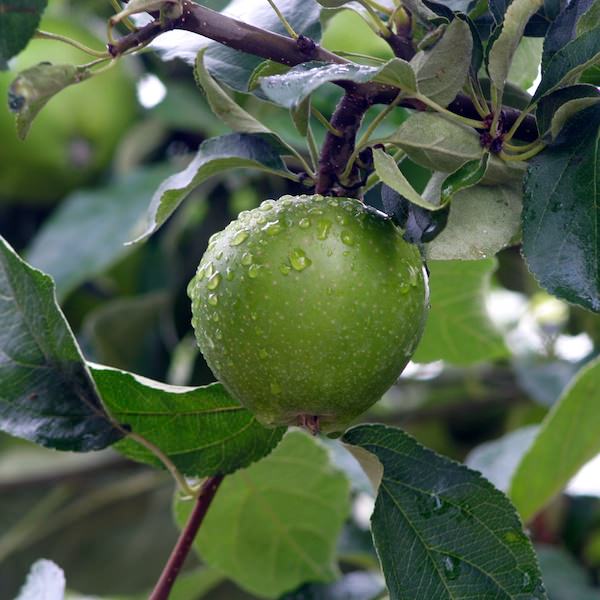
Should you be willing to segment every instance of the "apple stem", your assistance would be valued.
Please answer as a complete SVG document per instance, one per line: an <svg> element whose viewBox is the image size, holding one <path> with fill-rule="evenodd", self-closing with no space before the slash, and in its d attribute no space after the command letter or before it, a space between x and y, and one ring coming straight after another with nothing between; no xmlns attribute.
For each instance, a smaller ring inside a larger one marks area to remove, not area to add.
<svg viewBox="0 0 600 600"><path fill-rule="evenodd" d="M305 429L311 433L311 435L316 436L320 433L320 417L317 415L311 415L303 414L298 416L298 422L299 426Z"/></svg>

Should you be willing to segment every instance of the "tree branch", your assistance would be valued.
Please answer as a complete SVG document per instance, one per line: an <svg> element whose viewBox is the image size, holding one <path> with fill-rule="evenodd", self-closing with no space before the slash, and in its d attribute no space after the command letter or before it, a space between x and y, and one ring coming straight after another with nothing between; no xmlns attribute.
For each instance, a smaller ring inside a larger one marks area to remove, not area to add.
<svg viewBox="0 0 600 600"><path fill-rule="evenodd" d="M207 479L203 484L189 519L183 530L156 585L148 600L168 600L171 590L192 546L193 542L216 493L224 477L220 475L216 475Z"/></svg>

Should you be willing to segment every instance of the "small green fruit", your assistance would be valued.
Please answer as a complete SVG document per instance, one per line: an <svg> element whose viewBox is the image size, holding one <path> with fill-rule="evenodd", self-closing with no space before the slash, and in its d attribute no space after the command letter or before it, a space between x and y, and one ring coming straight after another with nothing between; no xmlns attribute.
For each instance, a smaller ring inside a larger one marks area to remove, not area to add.
<svg viewBox="0 0 600 600"><path fill-rule="evenodd" d="M192 301L193 323L199 345L211 369L228 390L266 425L312 424L326 431L339 430L377 401L399 376L414 351L423 329L427 310L427 281L418 249L404 241L400 231L382 214L367 208L357 200L315 196L285 197L276 202L266 200L259 208L243 213L223 231L213 236L188 291Z"/></svg>

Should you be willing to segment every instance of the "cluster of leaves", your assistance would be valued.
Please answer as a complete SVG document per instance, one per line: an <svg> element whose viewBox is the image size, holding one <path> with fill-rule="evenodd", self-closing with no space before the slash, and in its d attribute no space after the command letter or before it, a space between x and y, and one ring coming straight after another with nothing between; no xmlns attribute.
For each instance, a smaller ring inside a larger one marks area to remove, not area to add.
<svg viewBox="0 0 600 600"><path fill-rule="evenodd" d="M486 313L484 302L497 261L491 257L521 237L526 261L541 285L556 296L597 311L600 307L598 144L600 117L594 66L600 53L598 2L572 0L568 7L534 0L490 1L488 11L465 0L442 4L415 0L404 3L414 16L415 35L422 48L410 62L399 58L342 64L311 62L285 69L210 41L186 42L174 51L193 60L195 77L209 108L233 133L208 130L194 157L175 173L173 163L139 167L127 175L118 175L102 189L77 192L54 213L27 248L25 263L3 239L0 246L0 430L51 449L85 452L111 446L127 457L156 467L162 464L138 436L158 447L187 478L228 474L194 546L206 566L179 582L181 598L197 597L220 583L224 575L255 596L273 598L391 598L546 597L533 547L522 528L599 449L595 391L600 380L600 361L590 362L572 381L538 429L521 432L518 445L504 439L472 456L467 467L426 449L402 430L381 425L357 425L341 439L372 477L373 487L356 475L357 466L337 441L330 448L298 431L266 430L218 384L180 388L86 360L61 309L81 286L149 247L164 223L162 251L183 228L188 236L201 219L184 200L199 188L209 197L205 181L244 167L284 178L300 189L299 156L309 172L316 167L303 159L304 142L312 143L311 106L329 93L328 83L341 80L389 85L433 108L432 112L399 111L395 122L384 124L367 143L385 146L373 152L375 176L370 185L385 183L389 213L402 213L408 237L423 246L431 276L431 316L414 361L428 363L440 360L461 367L508 358L511 352ZM497 110L504 104L535 112L541 140L547 147L530 161L506 160L482 149L478 132L446 114L445 107L470 86ZM94 357L109 364L134 364L118 348L170 305L161 294L146 294L102 306L86 324ZM374 544L365 553L369 568L341 577L336 562L346 554L337 547L340 530L347 534L350 497L375 496L371 526ZM46 2L21 3L0 0L0 60L5 62L24 47L37 26ZM319 41L322 23L343 7L364 14L364 5L355 2L282 0L278 5L294 29ZM513 86L511 66L536 36L543 36L541 82L533 97ZM270 9L235 0L226 11L263 28L284 33L281 23ZM52 586L62 598L66 581L57 566L44 562L34 565L21 597L30 598L36 585ZM291 112L294 130L272 119L253 116L273 104ZM191 507L189 500L175 496L175 520L182 525ZM162 124L178 129L177 91ZM414 179L415 164L433 173L424 191ZM25 129L39 105L18 106ZM511 468L496 465L509 445L513 458ZM184 109L186 130L199 109ZM377 553L386 583L376 573ZM494 479L495 469L503 473L504 485ZM32 85L41 72L35 71L25 82ZM183 335L178 350L184 352L188 341ZM558 469L556 441L562 439ZM483 471L495 487L471 468Z"/></svg>

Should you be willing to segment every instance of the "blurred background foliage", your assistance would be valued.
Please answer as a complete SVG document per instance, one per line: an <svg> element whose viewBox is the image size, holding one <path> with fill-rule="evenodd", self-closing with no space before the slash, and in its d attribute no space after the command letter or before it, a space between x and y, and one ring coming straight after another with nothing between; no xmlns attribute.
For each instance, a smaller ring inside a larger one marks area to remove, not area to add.
<svg viewBox="0 0 600 600"><path fill-rule="evenodd" d="M196 190L169 222L145 244L124 247L162 177L181 168L203 139L228 131L212 115L186 64L162 61L150 52L122 62L102 77L67 90L48 105L25 144L17 141L10 113L0 109L0 234L31 262L55 277L62 307L88 359L178 385L202 385L214 379L194 344L186 287L211 236L242 211L256 207L263 199L304 191L299 186L268 176L233 170L213 178ZM422 354L441 357L429 363L411 363L399 381L363 419L399 425L434 450L481 468L494 464L500 481L509 471L515 443L489 443L540 422L578 368L599 353L600 323L598 317L547 296L528 273L516 246L485 262L488 274L470 294L448 295L440 319L451 339L428 340ZM157 577L178 534L171 518L172 484L167 476L129 462L110 450L84 456L48 451L0 434L0 598L14 598L32 562L41 557L53 560L67 572L70 588L84 594L116 598L142 598ZM535 520L530 527L552 600L600 598L594 587L600 576L600 470L581 476ZM377 568L368 528L373 493L355 466L337 458L353 483L354 509L340 540L338 558L344 571ZM41 27L102 48L104 21L111 13L110 3L91 0L52 0ZM389 49L354 12L342 11L328 22L323 43L331 49L390 57ZM174 598L240 600L249 596L192 557ZM250 96L237 95L244 107L300 148L301 141L287 112ZM83 54L56 42L34 41L14 66L21 69L43 59L58 62L87 61ZM493 347L472 351L476 338L464 325L474 305L493 332ZM319 111L329 116L341 93L333 86L324 86L313 98ZM513 82L527 90L536 74L525 69L538 49L529 43ZM406 160L402 169L418 191L424 188L430 173ZM400 108L385 125L391 131L407 116ZM14 72L0 73L0 91L4 97ZM444 354L468 357L463 361L443 361ZM366 199L379 207L377 188ZM208 4L220 9L225 3L217 1Z"/></svg>

